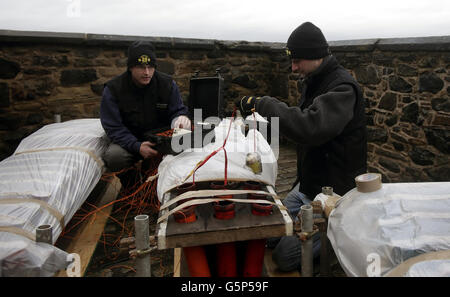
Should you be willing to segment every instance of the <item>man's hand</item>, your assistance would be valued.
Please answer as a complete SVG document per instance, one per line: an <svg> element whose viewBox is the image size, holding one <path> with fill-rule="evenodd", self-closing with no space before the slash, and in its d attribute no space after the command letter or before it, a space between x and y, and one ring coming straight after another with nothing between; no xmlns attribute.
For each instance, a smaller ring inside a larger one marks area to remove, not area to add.
<svg viewBox="0 0 450 297"><path fill-rule="evenodd" d="M236 107L239 109L244 117L249 114L255 111L255 107L256 101L261 99L261 97L249 96L245 96L240 99L237 99L235 102Z"/></svg>
<svg viewBox="0 0 450 297"><path fill-rule="evenodd" d="M140 150L140 155L145 159L153 157L157 155L158 153L157 151L152 148L155 144L148 141L145 141L141 143Z"/></svg>
<svg viewBox="0 0 450 297"><path fill-rule="evenodd" d="M173 120L173 123L172 128L181 128L191 130L191 123L190 119L187 116L181 115L179 116Z"/></svg>

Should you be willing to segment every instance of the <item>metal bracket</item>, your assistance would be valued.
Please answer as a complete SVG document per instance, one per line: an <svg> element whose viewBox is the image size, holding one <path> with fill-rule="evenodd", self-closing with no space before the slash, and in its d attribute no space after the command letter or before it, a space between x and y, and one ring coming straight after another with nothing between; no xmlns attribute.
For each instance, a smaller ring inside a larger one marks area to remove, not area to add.
<svg viewBox="0 0 450 297"><path fill-rule="evenodd" d="M149 241L149 243L150 247L146 249L142 250L137 250L135 244L135 238L133 237L123 238L120 242L120 246L122 250L130 249L129 250L129 255L131 258L142 257L157 249L157 237L155 236L150 236Z"/></svg>
<svg viewBox="0 0 450 297"><path fill-rule="evenodd" d="M155 245L144 250L138 250L134 249L130 251L129 250L129 254L131 258L142 257L157 249L157 248Z"/></svg>
<svg viewBox="0 0 450 297"><path fill-rule="evenodd" d="M313 231L311 232L298 232L296 233L298 237L301 241L305 241L310 239L316 234L319 232L319 227L317 225L313 225Z"/></svg>

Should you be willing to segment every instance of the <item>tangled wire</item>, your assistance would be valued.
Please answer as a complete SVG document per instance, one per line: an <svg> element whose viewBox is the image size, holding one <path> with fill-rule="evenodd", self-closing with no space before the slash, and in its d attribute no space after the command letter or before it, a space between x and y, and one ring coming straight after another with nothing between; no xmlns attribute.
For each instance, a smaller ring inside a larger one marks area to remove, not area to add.
<svg viewBox="0 0 450 297"><path fill-rule="evenodd" d="M120 242L122 238L134 236L134 228L133 219L136 215L143 214L152 214L156 224L156 218L154 215L158 213L160 205L157 195L157 178L147 178L157 176L158 168L163 156L159 154L155 157L144 161L140 161L133 166L122 170L118 172L108 172L102 175L101 181L111 183L115 177L122 177L125 175L129 178L120 181L124 183L120 190L116 189L119 193L115 200L102 206L97 206L87 201L82 206L74 215L69 223L61 233L60 238L71 239L71 231L73 231L84 222L94 223L99 212L112 206L112 210L107 220L118 226L117 231L110 233L104 230L99 241L103 246L104 253L111 264L117 264L118 259L121 254ZM134 268L123 265L115 265L108 268L117 267L128 267L130 271L135 271ZM168 269L161 266L163 271Z"/></svg>

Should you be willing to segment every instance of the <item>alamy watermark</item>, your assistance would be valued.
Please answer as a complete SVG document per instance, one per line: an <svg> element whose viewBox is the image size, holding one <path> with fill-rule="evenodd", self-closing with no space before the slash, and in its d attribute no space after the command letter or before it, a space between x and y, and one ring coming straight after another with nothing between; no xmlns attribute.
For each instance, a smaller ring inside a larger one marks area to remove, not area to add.
<svg viewBox="0 0 450 297"><path fill-rule="evenodd" d="M79 254L75 253L72 253L67 255L67 259L66 259L70 264L67 266L66 271L68 277L81 277L81 259Z"/></svg>
<svg viewBox="0 0 450 297"><path fill-rule="evenodd" d="M372 277L379 277L381 274L381 263L379 254L375 253L371 253L367 255L366 260L368 264L366 270L367 276Z"/></svg>
<svg viewBox="0 0 450 297"><path fill-rule="evenodd" d="M77 18L81 17L81 0L67 0L65 1L69 2L66 8L66 13L67 17L72 18Z"/></svg>

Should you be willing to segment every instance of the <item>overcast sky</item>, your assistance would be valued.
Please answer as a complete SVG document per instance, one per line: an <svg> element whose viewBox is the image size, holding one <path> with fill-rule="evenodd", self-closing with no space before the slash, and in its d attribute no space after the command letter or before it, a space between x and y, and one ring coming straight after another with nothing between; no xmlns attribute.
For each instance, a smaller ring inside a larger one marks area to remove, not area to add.
<svg viewBox="0 0 450 297"><path fill-rule="evenodd" d="M122 0L0 0L0 29L34 31L68 32L125 35L152 36L251 41L285 42L293 30L303 22L310 21L321 28L328 41L376 38L437 36L450 35L450 0L410 0L406 1L386 0L307 0L271 0Z"/></svg>

